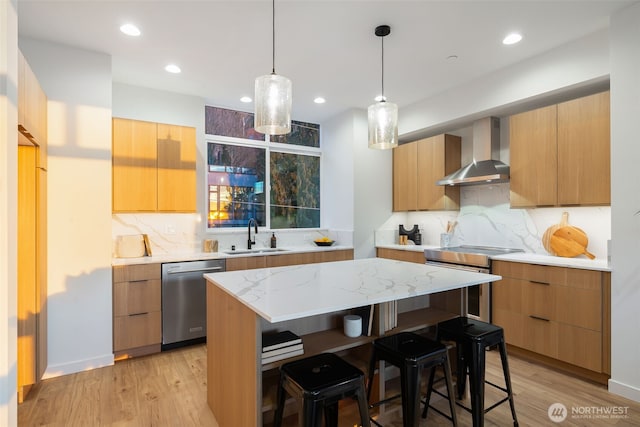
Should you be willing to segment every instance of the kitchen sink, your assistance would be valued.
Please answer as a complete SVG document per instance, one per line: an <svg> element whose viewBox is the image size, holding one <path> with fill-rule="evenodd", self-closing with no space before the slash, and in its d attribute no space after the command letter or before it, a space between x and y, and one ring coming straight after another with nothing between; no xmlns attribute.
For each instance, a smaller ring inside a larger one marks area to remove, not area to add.
<svg viewBox="0 0 640 427"><path fill-rule="evenodd" d="M228 255L244 255L261 254L265 254L277 252L285 252L289 249L275 248L259 248L257 249L244 250L226 251L222 252Z"/></svg>

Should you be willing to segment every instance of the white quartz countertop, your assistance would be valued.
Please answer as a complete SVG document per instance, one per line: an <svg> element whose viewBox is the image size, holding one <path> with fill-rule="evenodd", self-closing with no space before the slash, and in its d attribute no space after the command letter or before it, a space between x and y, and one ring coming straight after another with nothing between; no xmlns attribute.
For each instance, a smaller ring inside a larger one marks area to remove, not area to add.
<svg viewBox="0 0 640 427"><path fill-rule="evenodd" d="M533 264L555 266L603 271L612 271L607 260L599 258L591 260L583 256L574 258L570 258L541 254L522 252L503 255L492 256L491 260L499 260ZM386 245L377 245L376 248L382 248L402 250L418 252L422 252L426 249L438 248L438 246L418 245L409 245L390 244Z"/></svg>
<svg viewBox="0 0 640 427"><path fill-rule="evenodd" d="M273 252L264 252L270 248L257 247L248 252L242 248L237 249L238 254L230 254L223 252L210 252L176 253L158 254L150 257L120 258L112 258L112 266L143 264L160 263L217 259L230 259L242 257L246 257L270 255L278 255L311 252L318 252L354 249L350 246L337 245L326 247L306 245L304 246L295 246L280 248L280 250Z"/></svg>
<svg viewBox="0 0 640 427"><path fill-rule="evenodd" d="M273 323L343 310L361 306L385 302L460 288L478 284L500 280L500 276L451 269L428 265L378 258L367 258L354 260L259 269L205 274L210 286L217 286L231 295L263 318Z"/></svg>

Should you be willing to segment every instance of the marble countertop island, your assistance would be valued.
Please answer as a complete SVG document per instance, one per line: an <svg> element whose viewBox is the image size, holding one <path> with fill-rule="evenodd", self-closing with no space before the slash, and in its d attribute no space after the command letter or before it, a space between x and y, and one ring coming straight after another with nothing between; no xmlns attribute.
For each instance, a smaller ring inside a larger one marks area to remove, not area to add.
<svg viewBox="0 0 640 427"><path fill-rule="evenodd" d="M500 280L501 276L476 273L433 266L379 258L364 259L230 272L204 274L206 279L220 288L269 322L279 322L363 306L445 291L493 281Z"/></svg>

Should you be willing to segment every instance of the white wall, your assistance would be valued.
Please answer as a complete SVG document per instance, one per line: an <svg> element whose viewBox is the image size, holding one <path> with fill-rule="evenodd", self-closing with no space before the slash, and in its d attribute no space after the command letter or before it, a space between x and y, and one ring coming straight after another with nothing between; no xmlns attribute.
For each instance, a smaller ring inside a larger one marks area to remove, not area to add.
<svg viewBox="0 0 640 427"><path fill-rule="evenodd" d="M581 87L607 80L609 72L608 41L608 31L600 31L486 76L401 109L399 113L399 129L402 139L411 133L420 134L421 130L432 127L449 130L458 128L460 124L468 124L473 120L513 109L521 104L530 103L572 90L578 94Z"/></svg>
<svg viewBox="0 0 640 427"><path fill-rule="evenodd" d="M111 58L107 55L42 41L20 38L19 44L48 98L48 313L48 366L44 378L95 368L113 363L112 340L111 218Z"/></svg>
<svg viewBox="0 0 640 427"><path fill-rule="evenodd" d="M640 402L640 370L637 365L640 360L640 318L637 314L640 303L640 266L638 259L640 248L640 193L636 187L640 179L640 171L637 162L640 157L637 124L640 112L640 3L618 12L611 20L611 118L612 144L611 148L612 196L612 293L611 297L612 313L612 374L608 390Z"/></svg>
<svg viewBox="0 0 640 427"><path fill-rule="evenodd" d="M17 295L17 242L16 232L17 226L17 77L18 73L17 58L17 17L15 1L2 1L0 5L0 426L17 426Z"/></svg>

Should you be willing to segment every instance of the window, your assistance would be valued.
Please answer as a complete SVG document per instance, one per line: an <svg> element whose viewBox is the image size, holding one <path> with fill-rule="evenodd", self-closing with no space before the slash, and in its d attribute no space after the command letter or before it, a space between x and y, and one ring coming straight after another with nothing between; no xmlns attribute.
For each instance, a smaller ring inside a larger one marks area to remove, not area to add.
<svg viewBox="0 0 640 427"><path fill-rule="evenodd" d="M274 137L272 142L253 129L253 114L206 106L206 134L216 132L223 135L209 137L207 149L208 229L246 227L250 218L256 219L259 225L273 229L296 228L320 228L320 170L319 125L300 122L292 123L292 134ZM261 135L263 139L257 139L256 134Z"/></svg>

